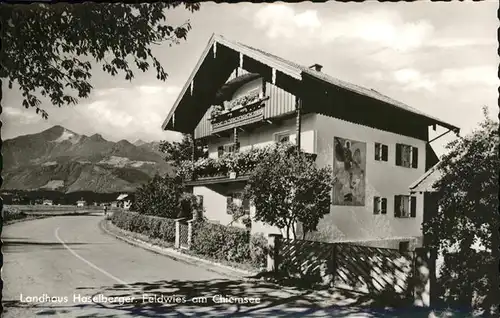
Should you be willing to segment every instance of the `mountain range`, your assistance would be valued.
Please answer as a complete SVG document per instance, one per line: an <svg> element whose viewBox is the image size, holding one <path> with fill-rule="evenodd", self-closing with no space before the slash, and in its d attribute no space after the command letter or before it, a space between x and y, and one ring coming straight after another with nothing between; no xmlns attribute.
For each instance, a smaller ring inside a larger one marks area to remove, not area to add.
<svg viewBox="0 0 500 318"><path fill-rule="evenodd" d="M106 140L99 133L89 136L78 134L70 130L58 125L36 134L25 135L4 141L2 146L3 160L3 167L2 176L4 180L2 188L6 190L37 190L41 189L62 191L66 193L80 191L90 191L99 193L124 192L134 191L137 187L151 179L156 173L165 174L172 172L172 167L164 161L162 153L158 150L159 142L146 142L139 140L134 143L124 140L114 142Z"/></svg>

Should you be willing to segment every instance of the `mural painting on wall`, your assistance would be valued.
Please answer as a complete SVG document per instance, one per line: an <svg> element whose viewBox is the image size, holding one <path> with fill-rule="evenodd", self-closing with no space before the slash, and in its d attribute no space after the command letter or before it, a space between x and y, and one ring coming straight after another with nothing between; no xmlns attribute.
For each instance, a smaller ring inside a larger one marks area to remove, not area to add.
<svg viewBox="0 0 500 318"><path fill-rule="evenodd" d="M334 161L333 170L334 174L333 193L333 205L352 206L365 206L365 187L366 165L366 143L362 142L338 137L334 137Z"/></svg>

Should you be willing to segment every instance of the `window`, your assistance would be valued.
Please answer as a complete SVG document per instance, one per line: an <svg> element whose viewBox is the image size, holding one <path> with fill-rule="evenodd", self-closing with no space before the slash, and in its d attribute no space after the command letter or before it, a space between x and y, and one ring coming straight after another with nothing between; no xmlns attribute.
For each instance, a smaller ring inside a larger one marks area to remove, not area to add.
<svg viewBox="0 0 500 318"><path fill-rule="evenodd" d="M230 207L233 203L235 206L242 207L246 215L250 215L250 204L248 199L243 199L243 193L239 192L235 192L225 198L227 198L227 212L228 214L232 214L232 209L231 211Z"/></svg>
<svg viewBox="0 0 500 318"><path fill-rule="evenodd" d="M373 213L376 214L386 214L387 212L387 198L383 198L375 196L374 199L374 208Z"/></svg>
<svg viewBox="0 0 500 318"><path fill-rule="evenodd" d="M234 153L239 151L240 144L239 142L237 143L233 143L222 145L217 148L218 153L218 157L220 157L225 153Z"/></svg>
<svg viewBox="0 0 500 318"><path fill-rule="evenodd" d="M375 160L380 161L388 161L388 146L380 143L375 143Z"/></svg>
<svg viewBox="0 0 500 318"><path fill-rule="evenodd" d="M401 144L396 144L396 165L399 166L411 168L417 168L418 166L418 148L407 145Z"/></svg>
<svg viewBox="0 0 500 318"><path fill-rule="evenodd" d="M412 196L404 195L397 195L395 196L394 207L394 213L395 217L402 218L415 218L416 216L416 197Z"/></svg>
<svg viewBox="0 0 500 318"><path fill-rule="evenodd" d="M274 138L275 142L280 143L285 143L289 142L294 143L295 141L295 134L290 133L289 131L285 131L285 132L274 133Z"/></svg>

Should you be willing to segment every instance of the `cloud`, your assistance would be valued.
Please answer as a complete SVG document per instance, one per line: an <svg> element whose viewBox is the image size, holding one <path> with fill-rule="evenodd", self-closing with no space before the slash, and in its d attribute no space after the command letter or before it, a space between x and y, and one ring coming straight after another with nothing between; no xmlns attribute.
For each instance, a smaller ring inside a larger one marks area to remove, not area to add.
<svg viewBox="0 0 500 318"><path fill-rule="evenodd" d="M412 91L425 90L431 92L436 92L443 89L453 90L452 89L468 87L474 85L485 88L492 87L499 87L500 81L496 74L496 67L483 65L481 66L475 66L459 68L448 68L433 72L424 73L414 68L404 68L391 72L387 72L377 71L365 74L365 77L371 80L382 82L392 83L399 86L399 88L408 91Z"/></svg>
<svg viewBox="0 0 500 318"><path fill-rule="evenodd" d="M372 80L383 82L387 82L398 86L398 88L407 91L415 91L424 90L434 92L436 87L436 83L430 76L422 74L421 72L416 69L410 68L404 68L391 72L384 72L378 71L366 74L365 77Z"/></svg>
<svg viewBox="0 0 500 318"><path fill-rule="evenodd" d="M177 86L157 85L140 85L127 88L113 88L96 90L93 94L88 102L77 106L75 110L90 123L95 123L97 127L101 127L106 132L102 134L115 139L128 139L133 140L141 138L146 140L151 139L161 139L165 137L165 133L161 129L161 124L181 89Z"/></svg>
<svg viewBox="0 0 500 318"><path fill-rule="evenodd" d="M299 31L311 33L321 26L316 10L307 10L300 13L296 13L295 10L288 6L283 4L272 4L264 7L256 12L256 28L267 29L267 35L271 38L280 38L278 37L292 38L296 36Z"/></svg>
<svg viewBox="0 0 500 318"><path fill-rule="evenodd" d="M477 84L487 86L493 86L497 87L500 85L500 81L497 74L497 66L484 66L476 66L460 68L450 68L444 69L440 72L439 79L442 83L447 85L454 86L462 86L468 84Z"/></svg>
<svg viewBox="0 0 500 318"><path fill-rule="evenodd" d="M434 30L433 24L425 20L405 22L395 10L376 10L369 12L356 12L334 16L324 20L319 19L317 10L296 11L293 6L282 4L268 4L255 13L255 27L266 30L267 36L271 38L283 37L288 39L292 39L299 44L312 41L318 41L324 44L342 39L357 40L375 43L381 46L403 51L410 50L421 47L432 34Z"/></svg>
<svg viewBox="0 0 500 318"><path fill-rule="evenodd" d="M12 122L16 122L20 124L31 124L39 122L42 120L41 116L36 113L33 108L27 109L20 107L13 107L7 106L2 109L2 115L8 117L12 117Z"/></svg>

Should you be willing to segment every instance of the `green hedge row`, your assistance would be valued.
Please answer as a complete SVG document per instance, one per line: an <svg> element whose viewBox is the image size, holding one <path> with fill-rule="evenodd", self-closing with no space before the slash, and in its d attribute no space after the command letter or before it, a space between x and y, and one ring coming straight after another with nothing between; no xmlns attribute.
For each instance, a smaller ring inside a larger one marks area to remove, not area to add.
<svg viewBox="0 0 500 318"><path fill-rule="evenodd" d="M118 227L125 230L146 235L153 239L159 239L171 243L175 242L175 221L171 219L160 217L145 215L136 212L126 211L115 211L111 218L112 223Z"/></svg>
<svg viewBox="0 0 500 318"><path fill-rule="evenodd" d="M21 219L27 217L27 214L17 208L9 206L3 206L3 216L4 216L3 220L4 222Z"/></svg>
<svg viewBox="0 0 500 318"><path fill-rule="evenodd" d="M253 266L258 268L266 266L267 258L267 240L262 234L254 235L250 235L249 231L239 228L210 223L206 221L198 221L193 226L193 234L192 251L200 255L207 256L213 259L239 263L249 263Z"/></svg>

